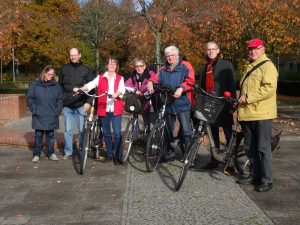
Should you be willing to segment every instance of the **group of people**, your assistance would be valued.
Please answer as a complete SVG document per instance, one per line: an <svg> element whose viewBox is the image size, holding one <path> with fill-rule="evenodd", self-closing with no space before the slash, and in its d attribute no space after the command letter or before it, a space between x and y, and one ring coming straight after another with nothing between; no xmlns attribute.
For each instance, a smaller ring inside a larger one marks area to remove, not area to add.
<svg viewBox="0 0 300 225"><path fill-rule="evenodd" d="M124 104L122 100L126 87L132 88L136 94L142 95L146 92L150 93L154 92L154 83L163 86L169 86L174 92L172 101L168 103L166 109L168 113L167 122L168 130L174 131L176 116L180 124L180 137L185 151L188 147L193 130L191 122L195 99L191 90L195 83L195 77L194 70L191 64L180 57L178 47L170 46L164 49L165 63L156 74L147 67L143 58L138 57L133 60L134 71L125 82L122 75L118 74L118 60L112 56L107 60L104 73L95 76L89 68L82 64L80 60L81 56L78 48L71 48L70 53L70 63L61 67L58 84L54 79L54 68L47 65L42 72L40 78L32 82L28 94L28 101L32 116L32 127L35 131L35 147L32 162L38 162L40 157L42 139L45 132L49 160L58 160L54 152L54 130L58 129L58 117L63 107L65 127L65 136L64 159L70 159L73 149L73 125L75 120L79 133L79 148L82 148L84 123L85 115L90 106L88 97L84 95L73 95L80 91L89 91L95 88L99 96L97 114L101 121L106 149L106 156L103 162L110 162L114 151L117 162L121 163L120 155L122 138L121 131L122 117ZM244 145L252 166L252 175L237 181L241 184L253 184L258 192L268 191L273 187L272 168L271 139L272 119L276 118L276 100L277 72L274 65L265 53L265 43L260 39L251 39L247 44L250 60L245 73L240 82L240 91L238 99L238 120L241 124L244 132ZM216 96L223 96L226 91L231 93L232 98L236 98L236 77L233 65L230 61L222 59L220 55L220 49L217 43L209 40L205 45L205 52L207 63L201 67L197 81L202 89ZM232 135L233 115L228 109L224 109L215 124L210 125L216 147L220 148L219 130L221 126L228 144ZM151 125L156 119L155 114L154 99L150 98L145 106L143 116L144 126L150 130ZM218 167L218 161L211 155L210 161L202 169L214 169ZM169 142L168 155L176 155L170 144L174 141L173 134L168 134ZM111 126L114 130L112 135Z"/></svg>

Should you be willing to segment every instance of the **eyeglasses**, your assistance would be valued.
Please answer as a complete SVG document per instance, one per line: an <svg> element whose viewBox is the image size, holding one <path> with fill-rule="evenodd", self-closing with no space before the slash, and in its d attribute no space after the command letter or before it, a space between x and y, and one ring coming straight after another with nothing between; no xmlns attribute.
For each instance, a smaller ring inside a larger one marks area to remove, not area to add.
<svg viewBox="0 0 300 225"><path fill-rule="evenodd" d="M136 68L141 68L145 66L146 65L135 65Z"/></svg>
<svg viewBox="0 0 300 225"><path fill-rule="evenodd" d="M49 72L45 73L52 76L55 76L55 73L47 73Z"/></svg>
<svg viewBox="0 0 300 225"><path fill-rule="evenodd" d="M207 52L210 52L215 51L219 48L213 48L209 49L206 49Z"/></svg>

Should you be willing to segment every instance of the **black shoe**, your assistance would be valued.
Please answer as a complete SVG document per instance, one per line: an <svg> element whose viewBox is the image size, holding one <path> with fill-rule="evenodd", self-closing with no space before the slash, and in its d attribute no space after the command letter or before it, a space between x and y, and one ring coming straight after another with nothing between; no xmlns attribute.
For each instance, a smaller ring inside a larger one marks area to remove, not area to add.
<svg viewBox="0 0 300 225"><path fill-rule="evenodd" d="M272 189L273 188L273 184L271 183L262 183L258 186L254 188L256 189L253 189L258 192L266 192Z"/></svg>
<svg viewBox="0 0 300 225"><path fill-rule="evenodd" d="M209 162L208 164L200 168L203 170L212 170L218 168L218 163L216 162Z"/></svg>
<svg viewBox="0 0 300 225"><path fill-rule="evenodd" d="M238 184L245 185L259 185L260 182L256 180L255 179L254 181L252 176L249 176L241 178L235 182Z"/></svg>
<svg viewBox="0 0 300 225"><path fill-rule="evenodd" d="M103 157L105 158L101 161L104 163L108 163L112 161L112 157Z"/></svg>
<svg viewBox="0 0 300 225"><path fill-rule="evenodd" d="M122 159L121 161L119 158L116 158L116 163L119 165L123 165Z"/></svg>
<svg viewBox="0 0 300 225"><path fill-rule="evenodd" d="M235 173L235 168L233 167L229 167L229 165L226 169L226 170L223 171L226 172L230 174Z"/></svg>

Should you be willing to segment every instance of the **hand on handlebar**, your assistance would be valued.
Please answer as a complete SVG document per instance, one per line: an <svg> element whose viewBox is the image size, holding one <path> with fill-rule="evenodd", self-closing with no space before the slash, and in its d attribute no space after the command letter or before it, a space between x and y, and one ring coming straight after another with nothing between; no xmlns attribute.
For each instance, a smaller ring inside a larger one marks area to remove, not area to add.
<svg viewBox="0 0 300 225"><path fill-rule="evenodd" d="M76 87L74 89L73 87L73 92L78 93L79 93L80 88Z"/></svg>
<svg viewBox="0 0 300 225"><path fill-rule="evenodd" d="M153 93L154 91L153 86L153 82L149 81L147 84L147 90L150 92L148 93Z"/></svg>
<svg viewBox="0 0 300 225"><path fill-rule="evenodd" d="M138 89L135 93L139 95L143 95L142 94Z"/></svg>
<svg viewBox="0 0 300 225"><path fill-rule="evenodd" d="M180 87L178 88L177 88L173 96L175 98L179 98L182 94L183 90L184 89Z"/></svg>

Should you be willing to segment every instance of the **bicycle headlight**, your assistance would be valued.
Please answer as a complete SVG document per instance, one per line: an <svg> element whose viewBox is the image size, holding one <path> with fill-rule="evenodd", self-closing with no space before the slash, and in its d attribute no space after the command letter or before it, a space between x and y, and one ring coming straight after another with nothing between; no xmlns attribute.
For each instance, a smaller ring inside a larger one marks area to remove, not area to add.
<svg viewBox="0 0 300 225"><path fill-rule="evenodd" d="M130 111L134 111L135 110L135 106L131 106L129 107Z"/></svg>

